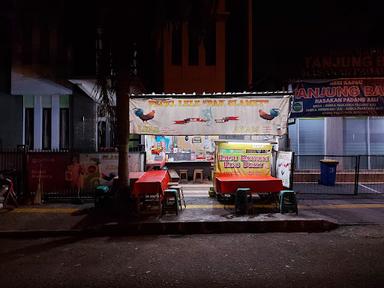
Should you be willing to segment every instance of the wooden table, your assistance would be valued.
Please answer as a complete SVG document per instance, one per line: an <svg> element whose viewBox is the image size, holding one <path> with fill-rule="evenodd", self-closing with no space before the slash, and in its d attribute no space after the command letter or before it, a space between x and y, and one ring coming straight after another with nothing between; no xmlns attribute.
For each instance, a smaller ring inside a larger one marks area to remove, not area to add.
<svg viewBox="0 0 384 288"><path fill-rule="evenodd" d="M139 198L142 195L151 195L158 194L162 198L164 190L167 189L170 178L167 170L152 170L150 171L146 171L134 184L134 188L131 195L135 198Z"/></svg>
<svg viewBox="0 0 384 288"><path fill-rule="evenodd" d="M236 192L237 188L250 188L252 193L278 193L283 189L282 180L272 176L268 175L220 175L215 177L216 185L216 192L224 194L232 194Z"/></svg>
<svg viewBox="0 0 384 288"><path fill-rule="evenodd" d="M137 211L140 214L144 212L160 214L162 210L162 202L164 194L164 191L168 188L168 184L170 180L169 174L167 170L150 170L152 171L147 171L134 183L134 187L131 193L131 195L135 202L136 203Z"/></svg>

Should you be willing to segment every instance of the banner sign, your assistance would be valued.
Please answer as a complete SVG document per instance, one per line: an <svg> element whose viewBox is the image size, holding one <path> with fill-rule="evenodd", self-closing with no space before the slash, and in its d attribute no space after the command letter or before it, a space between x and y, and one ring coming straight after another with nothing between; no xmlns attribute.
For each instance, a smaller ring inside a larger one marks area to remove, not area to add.
<svg viewBox="0 0 384 288"><path fill-rule="evenodd" d="M357 116L384 116L384 78L363 78L347 79L340 79L306 82L299 82L294 85L294 100L290 117L294 118L301 117L324 117Z"/></svg>
<svg viewBox="0 0 384 288"><path fill-rule="evenodd" d="M29 153L28 156L27 168L28 174L28 190L31 192L37 192L39 185L42 192L52 192L63 191L65 186L65 182L64 171L66 170L66 166L71 162L71 157L69 153L51 153L47 152L41 153L37 152L35 153Z"/></svg>
<svg viewBox="0 0 384 288"><path fill-rule="evenodd" d="M270 97L250 97L223 98L131 98L129 115L130 119L130 133L138 134L157 135L221 135L225 134L238 135L250 134L269 135L283 135L287 133L287 120L289 112L289 96L285 96L280 98Z"/></svg>
<svg viewBox="0 0 384 288"><path fill-rule="evenodd" d="M99 185L106 185L111 184L112 178L118 174L118 153L106 153L78 154L55 152L37 153L29 153L27 165L28 173L28 190L35 193L40 185L41 192L62 192L71 190L76 191L93 191ZM140 153L129 153L129 171L142 171L144 164L144 160Z"/></svg>
<svg viewBox="0 0 384 288"><path fill-rule="evenodd" d="M327 78L331 75L336 78L341 77L361 77L362 74L366 77L382 77L384 74L384 48L353 49L349 48L349 49L336 49L324 52L318 51L304 58L302 76L308 78Z"/></svg>
<svg viewBox="0 0 384 288"><path fill-rule="evenodd" d="M221 142L217 143L215 159L215 173L237 175L271 175L272 145L267 143L234 143Z"/></svg>
<svg viewBox="0 0 384 288"><path fill-rule="evenodd" d="M293 152L287 151L279 151L277 152L276 161L276 177L282 180L282 183L284 187L288 188L292 188L292 170Z"/></svg>
<svg viewBox="0 0 384 288"><path fill-rule="evenodd" d="M83 152L80 156L80 163L82 167L83 171L82 175L83 179L82 188L86 190L90 191L94 189L99 185L107 185L112 182L112 178L118 175L118 153L101 153L83 154Z"/></svg>

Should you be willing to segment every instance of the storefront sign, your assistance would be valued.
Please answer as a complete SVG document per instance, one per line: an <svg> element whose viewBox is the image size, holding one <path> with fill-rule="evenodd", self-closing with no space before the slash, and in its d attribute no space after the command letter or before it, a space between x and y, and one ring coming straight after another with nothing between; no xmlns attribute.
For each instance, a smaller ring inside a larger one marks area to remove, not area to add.
<svg viewBox="0 0 384 288"><path fill-rule="evenodd" d="M294 89L294 101L292 107L291 117L311 117L365 116L380 116L384 115L384 78L362 78L348 79L336 79L332 80L300 82L296 83Z"/></svg>
<svg viewBox="0 0 384 288"><path fill-rule="evenodd" d="M138 134L157 135L221 135L225 134L238 135L243 135L247 134L252 135L258 134L269 135L283 135L287 133L287 120L289 112L289 103L290 98L287 96L278 98L274 97L250 97L226 98L158 98L154 99L144 98L134 98L130 99L130 109L129 113L130 121L130 133Z"/></svg>
<svg viewBox="0 0 384 288"><path fill-rule="evenodd" d="M276 177L282 180L282 182L283 186L287 188L291 188L292 182L292 177L291 169L292 171L293 152L287 151L279 151L278 153L277 151L276 162Z"/></svg>
<svg viewBox="0 0 384 288"><path fill-rule="evenodd" d="M369 49L359 49L337 50L328 51L326 54L318 52L306 57L305 56L302 74L305 77L315 78L324 77L329 78L330 74L334 77L360 77L363 75L366 77L382 77L384 74L384 48L371 48Z"/></svg>
<svg viewBox="0 0 384 288"><path fill-rule="evenodd" d="M216 147L215 168L215 172L220 174L243 175L252 175L256 174L261 175L271 175L272 145L265 143L230 143L224 142L222 143L218 142Z"/></svg>

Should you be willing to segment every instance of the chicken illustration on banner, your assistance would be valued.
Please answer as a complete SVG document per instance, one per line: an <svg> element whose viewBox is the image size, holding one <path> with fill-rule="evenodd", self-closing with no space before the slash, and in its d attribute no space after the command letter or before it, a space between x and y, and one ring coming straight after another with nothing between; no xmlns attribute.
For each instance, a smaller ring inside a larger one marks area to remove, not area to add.
<svg viewBox="0 0 384 288"><path fill-rule="evenodd" d="M280 112L278 108L271 108L269 113L268 113L265 111L261 109L259 111L259 116L264 119L267 120L272 120L279 115Z"/></svg>
<svg viewBox="0 0 384 288"><path fill-rule="evenodd" d="M140 108L135 108L134 111L135 115L140 118L143 122L153 119L155 115L155 110L153 110L150 112L146 114L144 114L144 110Z"/></svg>

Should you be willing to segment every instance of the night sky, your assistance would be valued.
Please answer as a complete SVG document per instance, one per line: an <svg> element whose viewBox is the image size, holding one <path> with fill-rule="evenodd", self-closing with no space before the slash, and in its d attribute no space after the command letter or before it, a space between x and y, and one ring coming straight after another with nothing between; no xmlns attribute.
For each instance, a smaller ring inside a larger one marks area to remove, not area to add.
<svg viewBox="0 0 384 288"><path fill-rule="evenodd" d="M255 65L258 87L264 89L275 86L290 78L296 79L302 77L303 72L304 58L308 56L319 55L340 55L358 53L363 50L380 47L384 47L384 37L382 37L384 25L384 19L381 15L382 11L380 1L365 1L357 3L334 1L309 1L305 2L293 1L270 1L260 4L255 1L255 26L254 36L256 56Z"/></svg>
<svg viewBox="0 0 384 288"><path fill-rule="evenodd" d="M254 88L258 90L276 88L287 79L300 77L304 57L312 55L326 55L330 53L344 53L339 51L355 51L359 49L366 49L384 47L384 21L380 1L363 1L356 3L349 1L316 1L254 1L253 5L254 13L254 71L255 79ZM0 17L7 17L7 11L11 11L22 21L29 21L23 17L32 10L36 17L50 21L54 20L51 12L68 15L62 19L60 25L66 27L65 32L76 42L82 41L74 56L82 58L94 44L94 34L88 31L94 31L98 17L102 14L109 15L110 19L119 22L123 29L129 29L129 34L135 36L125 37L127 42L133 42L135 37L145 39L139 43L144 43L140 48L142 52L139 56L150 65L154 57L142 57L147 48L147 38L152 37L146 33L149 25L156 25L158 12L175 17L176 7L188 1L183 0L133 1L89 1L59 0L55 1L41 0L32 1L22 0L6 0L1 2ZM231 90L242 90L245 85L246 71L243 67L246 62L246 45L240 41L246 34L247 20L246 16L247 0L227 0L227 9L230 13L228 20L228 68L236 71L236 75L228 77L227 81ZM77 69L84 69L83 74L89 73L82 63Z"/></svg>

